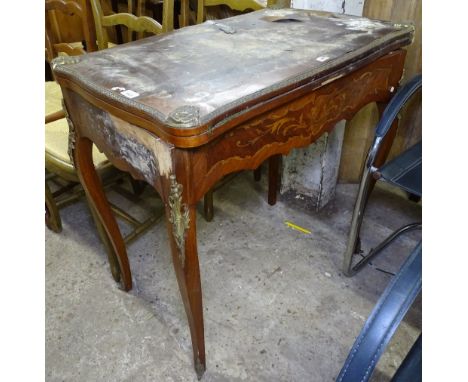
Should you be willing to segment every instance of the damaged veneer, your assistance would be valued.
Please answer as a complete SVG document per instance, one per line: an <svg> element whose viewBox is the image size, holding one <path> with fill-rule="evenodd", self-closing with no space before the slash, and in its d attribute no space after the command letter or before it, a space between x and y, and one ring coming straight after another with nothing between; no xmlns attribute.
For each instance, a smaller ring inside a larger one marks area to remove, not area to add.
<svg viewBox="0 0 468 382"><path fill-rule="evenodd" d="M102 152L111 159L120 158L116 163L117 168L121 159L132 168L124 168L131 172L134 177L144 180L154 186L160 176L168 178L173 171L173 164L172 153L175 146L165 142L158 137L144 129L138 127L93 105L74 92L68 91L68 98L72 105L72 119L81 124L80 133L91 139Z"/></svg>

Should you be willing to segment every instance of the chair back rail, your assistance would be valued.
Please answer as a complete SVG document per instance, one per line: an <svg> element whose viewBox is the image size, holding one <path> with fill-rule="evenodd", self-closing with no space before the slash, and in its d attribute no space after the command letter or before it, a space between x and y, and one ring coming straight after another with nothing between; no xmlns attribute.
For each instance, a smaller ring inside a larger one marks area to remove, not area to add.
<svg viewBox="0 0 468 382"><path fill-rule="evenodd" d="M265 8L267 4L267 0L204 0L199 2L205 6L226 5L230 7L231 9L239 11L244 11L248 9L255 10L259 10Z"/></svg>
<svg viewBox="0 0 468 382"><path fill-rule="evenodd" d="M97 50L96 43L96 37L93 26L94 22L90 13L83 7L81 2L74 0L45 0L46 28L46 32L45 36L46 42L46 60L49 62L61 53L71 56L78 55L91 51ZM75 16L80 19L81 29L81 35L86 45L86 51L84 46L80 44L75 44L64 40L57 18L57 11L67 16Z"/></svg>
<svg viewBox="0 0 468 382"><path fill-rule="evenodd" d="M128 13L116 13L109 15L104 15L101 5L100 0L89 0L94 18L96 30L99 51L100 50L108 48L108 42L107 28L115 26L122 25L128 28L128 41L133 41L133 32L138 32L138 38L143 37L143 32L158 34L173 30L174 0L163 0L163 11L162 24L147 16L141 16L143 7L143 0L137 0L137 15L133 14L134 5L133 0L128 0Z"/></svg>
<svg viewBox="0 0 468 382"><path fill-rule="evenodd" d="M228 6L231 10L235 11L242 12L249 10L255 11L260 10L267 7L276 8L287 8L291 6L291 0L197 0L197 24L202 23L206 17L205 12L205 7L224 5Z"/></svg>
<svg viewBox="0 0 468 382"><path fill-rule="evenodd" d="M205 7L215 6L220 5L226 5L233 10L242 12L248 10L259 10L265 8L267 4L267 0L198 0L197 13L197 25L203 22L205 18Z"/></svg>

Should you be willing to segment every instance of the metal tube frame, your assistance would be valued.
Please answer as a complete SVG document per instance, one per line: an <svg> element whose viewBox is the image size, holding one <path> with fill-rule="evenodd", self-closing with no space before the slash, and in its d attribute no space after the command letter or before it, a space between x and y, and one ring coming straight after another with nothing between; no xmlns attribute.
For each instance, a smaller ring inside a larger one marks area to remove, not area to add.
<svg viewBox="0 0 468 382"><path fill-rule="evenodd" d="M352 269L352 265L353 255L360 253L360 237L359 235L367 202L370 189L370 183L374 170L373 164L376 156L379 150L382 138L377 137L374 141L365 161L356 201L353 212L347 246L344 257L343 266L343 273L347 276L351 276L355 274Z"/></svg>
<svg viewBox="0 0 468 382"><path fill-rule="evenodd" d="M399 236L402 234L415 229L421 229L421 223L414 223L403 226L393 233L375 248L370 250L368 254L361 259L357 264L353 266L353 255L361 253L361 247L360 232L368 199L369 199L371 179L374 177L378 178L378 169L373 166L374 162L384 137L376 137L367 156L364 167L354 208L346 250L344 255L343 268L343 272L346 276L351 277L357 273L373 258Z"/></svg>

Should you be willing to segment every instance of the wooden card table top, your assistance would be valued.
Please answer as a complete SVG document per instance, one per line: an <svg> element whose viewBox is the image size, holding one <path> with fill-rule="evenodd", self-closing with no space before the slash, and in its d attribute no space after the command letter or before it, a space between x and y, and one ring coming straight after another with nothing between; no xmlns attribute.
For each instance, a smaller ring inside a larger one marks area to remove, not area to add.
<svg viewBox="0 0 468 382"><path fill-rule="evenodd" d="M411 42L414 27L344 15L292 9L266 9L216 22L210 21L163 35L149 38L73 59L76 64L57 66L56 73L117 108L142 117L147 123L142 126L178 146L187 147L195 145L193 139L174 139L173 137L190 137L209 134L210 139L214 137L217 129L228 119L251 110L257 104L305 85L320 85L342 76L387 53Z"/></svg>
<svg viewBox="0 0 468 382"><path fill-rule="evenodd" d="M165 207L168 235L175 272L190 327L195 368L200 378L206 367L202 297L196 235L196 205L226 174L247 169L256 169L270 157L269 203L274 204L278 158L292 149L309 145L343 119L349 119L367 103L376 102L381 112L402 79L405 53L401 48L412 41L413 27L349 16L300 10L277 10L267 9L219 21L212 21L98 52L76 57L59 57L53 61L55 75L61 86L70 129L69 151L87 195L103 226L112 245L112 253L119 265L119 277L125 291L132 288L132 278L124 242L94 167L92 155L93 142L106 155L113 165L152 185L160 195ZM395 124L378 161L384 161L396 130Z"/></svg>

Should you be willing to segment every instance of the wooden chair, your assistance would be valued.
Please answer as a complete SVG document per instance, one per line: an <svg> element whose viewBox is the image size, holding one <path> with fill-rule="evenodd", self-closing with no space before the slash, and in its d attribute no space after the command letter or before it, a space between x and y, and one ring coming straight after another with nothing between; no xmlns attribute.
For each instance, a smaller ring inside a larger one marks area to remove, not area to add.
<svg viewBox="0 0 468 382"><path fill-rule="evenodd" d="M202 23L205 19L209 18L205 11L206 11L205 7L210 7L224 5L228 6L231 10L237 12L254 11L269 7L281 8L290 7L292 1L288 0L197 0L197 24ZM229 17L234 14L227 15L224 17Z"/></svg>
<svg viewBox="0 0 468 382"><path fill-rule="evenodd" d="M163 8L162 25L154 19L146 16L141 16L144 3L144 0L137 0L136 15L133 14L134 5L132 0L127 0L128 8L128 13L114 13L110 15L104 15L100 0L89 0L93 14L96 30L98 45L99 50L105 49L109 47L107 28L124 25L127 29L127 42L133 41L133 32L138 32L138 38L142 38L144 33L159 34L173 30L174 14L174 0L163 0Z"/></svg>
<svg viewBox="0 0 468 382"><path fill-rule="evenodd" d="M81 2L77 1L53 0L45 0L46 21L46 32L45 36L46 40L46 58L48 62L59 55L64 54L71 56L83 54L87 51L97 51L96 40L94 29L87 27L93 24L92 14L87 11L86 7L83 7ZM84 40L76 41L66 41L62 35L62 32L59 26L59 12L63 15L70 17L78 18L81 29L80 37Z"/></svg>
<svg viewBox="0 0 468 382"><path fill-rule="evenodd" d="M62 230L62 226L59 209L72 203L85 195L71 157L71 152L73 135L69 134L70 125L67 121L67 115L62 104L62 95L60 87L55 81L45 82L46 100L45 109L46 113L45 122L45 167L46 171L45 192L45 221L48 228L57 233ZM74 0L45 0L46 24L46 62L50 62L54 58L61 55L78 55L97 50L96 37L92 15L85 3ZM97 170L106 188L120 184L129 176L119 171L111 165L106 156L93 147L93 159ZM142 223L115 205L112 205L113 212L131 225L133 229L125 239L127 245L154 224L157 220L157 216L151 216ZM117 282L120 278L120 267L107 235L98 219L92 206L88 204L99 234L108 254L112 275ZM59 20L64 18L70 17L79 19L79 23L82 27L80 36L83 41L63 41ZM56 190L51 190L51 185L55 185Z"/></svg>
<svg viewBox="0 0 468 382"><path fill-rule="evenodd" d="M224 5L228 6L231 10L236 11L243 12L249 10L253 11L262 9L267 6L267 0L197 0L197 24L202 23L206 17L205 8L210 7Z"/></svg>
<svg viewBox="0 0 468 382"><path fill-rule="evenodd" d="M106 0L110 3L110 7L114 13L122 13L122 5L125 4L127 14L128 13L132 13L138 17L143 16L148 16L158 21L160 20L164 25L163 18L163 0L144 0L133 5L133 8L128 6L127 0ZM189 25L189 16L192 16L189 6L189 0L174 0L174 18L173 27L176 29ZM118 44L124 43L121 27L119 26L116 31L115 39ZM191 17L195 25L196 12L196 5L193 13L195 16ZM104 9L104 14L106 14L106 10Z"/></svg>
<svg viewBox="0 0 468 382"><path fill-rule="evenodd" d="M46 202L46 225L55 232L60 232L62 228L60 216L58 212L60 206L66 205L80 197L79 193L75 193L73 198L69 198L63 203L57 203L55 199L66 192L73 190L75 184L79 184L78 177L68 156L68 126L62 106L62 97L59 85L53 81L45 82L46 99L45 110L46 114L45 123L45 156L46 178L45 190ZM46 62L50 63L52 59L60 55L79 55L86 52L85 48L91 51L96 50L95 36L92 29L88 28L89 15L79 2L75 1L55 0L45 0L45 27ZM78 18L82 29L80 36L84 41L65 41L59 26L59 18L66 16L70 18ZM57 180L58 177L72 183L64 185L56 192L52 194L47 181ZM100 167L105 163L106 159L99 156L95 162Z"/></svg>

